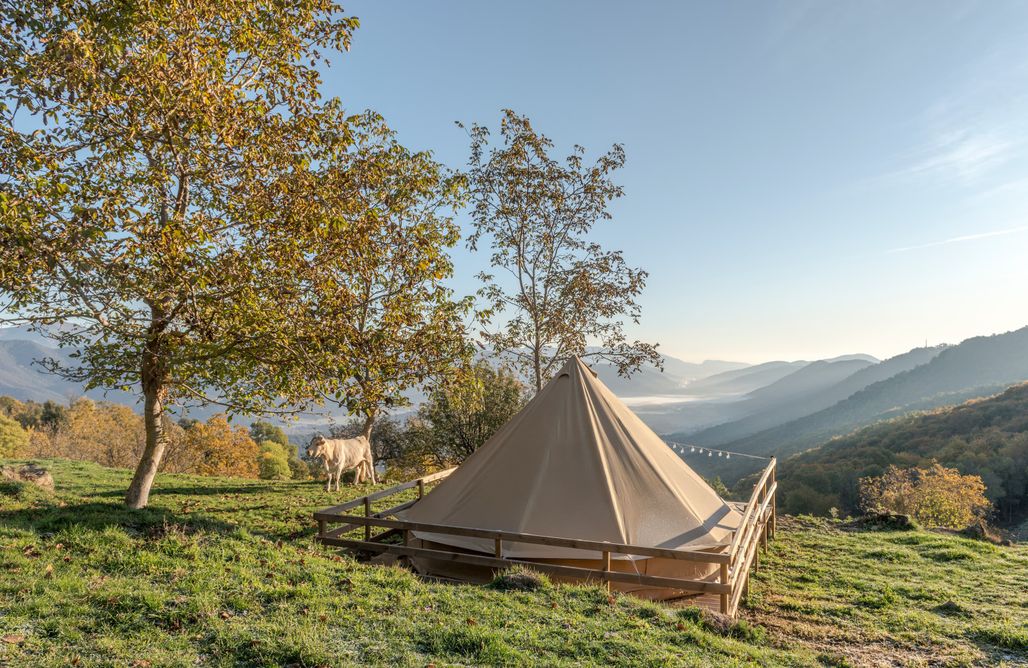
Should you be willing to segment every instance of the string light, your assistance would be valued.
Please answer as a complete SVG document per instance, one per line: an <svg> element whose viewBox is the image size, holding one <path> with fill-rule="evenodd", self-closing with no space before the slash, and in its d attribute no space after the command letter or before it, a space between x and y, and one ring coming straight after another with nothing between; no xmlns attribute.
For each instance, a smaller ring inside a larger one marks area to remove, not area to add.
<svg viewBox="0 0 1028 668"><path fill-rule="evenodd" d="M756 455L747 453L735 452L713 448L702 447L694 445L666 441L667 445L677 452L685 455L688 447L688 453L697 453L702 456L705 453L708 457L712 457L714 452L718 452L718 458L722 457L727 460L731 458L733 454L739 457L769 461L771 457Z"/></svg>

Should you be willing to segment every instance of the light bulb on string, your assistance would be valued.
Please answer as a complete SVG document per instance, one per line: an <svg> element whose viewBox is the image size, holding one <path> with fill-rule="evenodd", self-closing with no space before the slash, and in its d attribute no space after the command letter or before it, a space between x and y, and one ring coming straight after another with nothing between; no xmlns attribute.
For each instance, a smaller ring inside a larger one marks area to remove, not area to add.
<svg viewBox="0 0 1028 668"><path fill-rule="evenodd" d="M709 458L710 457L712 456L712 452L708 451L707 453Z"/></svg>
<svg viewBox="0 0 1028 668"><path fill-rule="evenodd" d="M691 453L694 453L696 449L695 447L691 447L690 450Z"/></svg>
<svg viewBox="0 0 1028 668"><path fill-rule="evenodd" d="M725 457L726 459L730 459L731 453L726 453Z"/></svg>

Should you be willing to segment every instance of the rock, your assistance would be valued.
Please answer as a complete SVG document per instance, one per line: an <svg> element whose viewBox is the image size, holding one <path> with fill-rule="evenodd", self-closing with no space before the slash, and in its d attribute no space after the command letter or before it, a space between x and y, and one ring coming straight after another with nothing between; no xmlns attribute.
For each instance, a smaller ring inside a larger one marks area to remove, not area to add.
<svg viewBox="0 0 1028 668"><path fill-rule="evenodd" d="M0 479L3 479L15 482L22 482L32 484L49 491L54 491L54 481L52 476L48 470L37 465L31 463L21 467L9 466L0 466Z"/></svg>

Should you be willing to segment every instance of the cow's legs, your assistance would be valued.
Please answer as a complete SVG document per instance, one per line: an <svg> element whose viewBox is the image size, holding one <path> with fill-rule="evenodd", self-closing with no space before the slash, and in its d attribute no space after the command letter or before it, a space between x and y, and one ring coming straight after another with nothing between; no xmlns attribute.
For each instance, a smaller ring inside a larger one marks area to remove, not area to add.
<svg viewBox="0 0 1028 668"><path fill-rule="evenodd" d="M374 466L373 459L369 456L363 463L367 470L372 484L377 484L376 479Z"/></svg>
<svg viewBox="0 0 1028 668"><path fill-rule="evenodd" d="M332 479L332 473L331 471L327 471L327 476L326 491L331 491Z"/></svg>

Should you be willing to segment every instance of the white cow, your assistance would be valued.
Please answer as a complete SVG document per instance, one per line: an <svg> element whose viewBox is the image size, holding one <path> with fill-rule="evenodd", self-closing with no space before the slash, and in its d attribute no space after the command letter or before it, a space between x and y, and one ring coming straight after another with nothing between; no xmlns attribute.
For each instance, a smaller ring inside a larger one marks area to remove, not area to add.
<svg viewBox="0 0 1028 668"><path fill-rule="evenodd" d="M341 475L345 470L356 469L354 484L360 484L369 476L372 483L376 484L373 458L369 440L363 436L347 439L327 439L319 434L312 439L307 451L308 457L322 460L328 475L326 491L331 491L332 481L334 475L337 491L339 490Z"/></svg>

